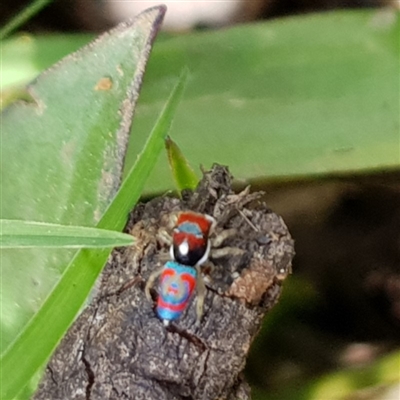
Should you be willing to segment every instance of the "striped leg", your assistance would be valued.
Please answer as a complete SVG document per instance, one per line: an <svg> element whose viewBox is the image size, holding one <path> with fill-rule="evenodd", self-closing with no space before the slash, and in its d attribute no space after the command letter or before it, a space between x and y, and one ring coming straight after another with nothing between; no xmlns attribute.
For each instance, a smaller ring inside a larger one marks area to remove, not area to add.
<svg viewBox="0 0 400 400"><path fill-rule="evenodd" d="M152 273L148 279L145 286L145 293L146 297L149 301L153 301L152 300L150 293L150 290L154 285L155 280L160 276L164 268L164 266L162 266Z"/></svg>
<svg viewBox="0 0 400 400"><path fill-rule="evenodd" d="M206 291L206 287L202 276L201 269L199 265L197 265L196 268L198 276L197 277L197 284L196 313L197 317L196 321L196 325L200 325L201 318L203 313L204 299L205 301Z"/></svg>

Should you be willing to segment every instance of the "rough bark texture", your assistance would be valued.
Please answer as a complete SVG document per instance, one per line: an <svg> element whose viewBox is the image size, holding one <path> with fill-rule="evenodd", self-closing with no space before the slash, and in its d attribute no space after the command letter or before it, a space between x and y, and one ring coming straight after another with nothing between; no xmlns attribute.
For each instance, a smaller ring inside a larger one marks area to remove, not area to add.
<svg viewBox="0 0 400 400"><path fill-rule="evenodd" d="M102 275L99 290L95 298L79 317L64 339L51 360L34 399L91 399L152 399L156 400L211 399L250 399L250 390L242 375L250 345L259 328L263 317L277 303L283 281L290 272L293 253L293 242L282 219L257 200L258 194L245 191L237 195L231 191L231 178L226 168L215 165L204 177L196 191L184 193L182 200L168 197L157 198L145 204L139 204L130 215L126 230L137 238L133 247L114 250ZM213 251L210 257L213 267L208 278L204 312L200 326L196 326L195 302L192 301L182 317L168 327L164 326L154 313L154 305L145 298L144 283L151 273L168 259L168 245L161 239L169 228L170 215L185 208L213 215L218 222L215 230L216 242L227 232L231 233Z"/></svg>

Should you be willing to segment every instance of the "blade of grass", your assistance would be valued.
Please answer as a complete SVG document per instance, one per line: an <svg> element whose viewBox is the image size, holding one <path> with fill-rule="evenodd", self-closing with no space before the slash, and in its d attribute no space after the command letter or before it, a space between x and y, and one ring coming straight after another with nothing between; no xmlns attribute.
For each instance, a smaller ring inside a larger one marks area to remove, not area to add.
<svg viewBox="0 0 400 400"><path fill-rule="evenodd" d="M184 69L177 84L173 90L151 133L145 148L150 147L154 149L154 152L148 151L146 155L143 152L130 171L121 186L120 191L124 193L124 196L116 196L112 204L116 210L131 210L139 198L146 179L149 174L146 163L151 161L155 163L162 149L169 130L172 123L172 119L181 100L188 76L188 70ZM115 217L107 210L103 217L98 224L98 228L104 228L111 229L112 224ZM122 214L125 222L127 213L123 211ZM162 134L164 134L161 142L160 139ZM140 188L139 192L137 189L138 185ZM134 178L133 174L137 175Z"/></svg>
<svg viewBox="0 0 400 400"><path fill-rule="evenodd" d="M88 250L80 250L68 266L60 280L35 316L31 319L23 331L7 349L0 360L1 399L13 399L23 387L27 385L31 377L47 360L76 316L88 295L109 255L109 250L92 251ZM142 152L126 178L116 196L98 224L99 228L121 230L126 222L127 215L137 201L147 178L155 164L164 142L183 92L187 77L187 71L184 71L160 115L149 137ZM51 329L47 328L51 320Z"/></svg>
<svg viewBox="0 0 400 400"><path fill-rule="evenodd" d="M106 247L127 246L133 244L133 237L123 233L109 230L78 226L69 226L57 224L18 220L12 220L0 219L0 248L54 247L67 248L89 248Z"/></svg>
<svg viewBox="0 0 400 400"><path fill-rule="evenodd" d="M195 189L199 181L199 179L192 168L180 149L176 143L169 137L167 137L165 143L166 148L168 156L168 160L177 188L179 192L185 189Z"/></svg>
<svg viewBox="0 0 400 400"><path fill-rule="evenodd" d="M0 41L4 39L12 32L24 24L41 10L49 4L50 4L52 0L35 0L28 6L24 7L24 9L9 21L5 26L0 29Z"/></svg>

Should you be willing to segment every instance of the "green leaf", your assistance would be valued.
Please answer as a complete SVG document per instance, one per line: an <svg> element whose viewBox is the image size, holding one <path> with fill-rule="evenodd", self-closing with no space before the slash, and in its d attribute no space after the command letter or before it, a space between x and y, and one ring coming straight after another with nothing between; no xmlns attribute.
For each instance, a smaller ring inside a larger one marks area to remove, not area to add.
<svg viewBox="0 0 400 400"><path fill-rule="evenodd" d="M28 220L68 225L96 226L105 212L119 185L132 114L153 40L166 8L162 6L148 10L136 19L123 24L80 51L70 56L39 77L28 89L36 103L15 103L2 113L1 203L0 218ZM1 388L3 397L10 398L16 390L21 389L28 378L50 354L31 342L31 355L23 338L43 337L50 338L43 330L49 322L46 316L53 315L55 303L66 307L53 322L55 330L48 345L53 348L61 336L61 325L66 328L71 321L73 310L78 310L84 296L80 285L87 289L99 272L109 251L98 251L101 256L89 264L90 256L97 252L85 250L68 274L64 270L76 254L76 250L60 249L3 249L0 254L2 267L2 282L7 282L1 289L1 346L3 355L6 348ZM16 337L32 316L41 306L47 297L47 306L42 313L41 326L33 318L23 335ZM57 301L51 304L48 294L63 273L64 291L57 291ZM112 225L123 226L128 212L124 207ZM63 293L77 295L66 305L61 298ZM113 226L102 225L101 228L114 230ZM82 281L76 281L79 274L83 274ZM17 337L16 341L10 348L10 342ZM23 369L15 366L27 365ZM13 366L9 370L5 365Z"/></svg>
<svg viewBox="0 0 400 400"><path fill-rule="evenodd" d="M76 315L83 304L109 255L109 251L104 250L98 251L80 250L65 271L60 281L51 293L39 311L29 322L23 331L7 350L0 360L2 387L2 399L13 398L22 387L26 386L33 374L49 357L64 333L73 321ZM122 228L126 221L126 216L138 199L145 182L159 154L163 147L164 141L183 92L186 80L185 72L176 86L155 125L143 151L137 160L107 211L99 222L98 227L106 227L117 230ZM47 328L51 320L51 331ZM38 341L42 336L47 339Z"/></svg>
<svg viewBox="0 0 400 400"><path fill-rule="evenodd" d="M182 66L189 66L191 76L179 116L174 123L171 134L193 166L209 166L215 162L230 166L231 173L240 180L256 179L282 181L398 169L400 165L399 134L399 52L398 39L400 35L399 11L386 10L343 11L281 19L209 32L193 33L162 41L156 45L145 80L146 84L138 105L135 123L138 141L130 144L127 159L127 166L132 162L136 147L147 130L158 108L159 100L169 88L174 71ZM147 192L164 192L174 186L164 163L160 160L148 183Z"/></svg>
<svg viewBox="0 0 400 400"><path fill-rule="evenodd" d="M10 220L1 219L0 222L0 248L16 248L39 247L52 247L87 248L106 247L127 246L133 244L133 238L129 235L123 233L102 229L78 226L68 226L56 224L40 223L32 221Z"/></svg>
<svg viewBox="0 0 400 400"><path fill-rule="evenodd" d="M136 19L121 25L78 52L71 55L45 72L27 88L34 103L16 102L2 112L1 146L2 152L0 173L2 202L0 212L0 218L92 227L96 226L118 189L129 135L133 111L138 95L146 63L155 33L161 23L164 7L150 10ZM41 305L77 251L69 249L37 249L1 249L2 279L8 285L3 285L0 296L2 305L1 326L1 352L6 348Z"/></svg>
<svg viewBox="0 0 400 400"><path fill-rule="evenodd" d="M189 164L188 160L184 156L180 149L174 141L168 137L165 143L167 151L169 164L177 187L178 191L181 191L185 189L195 189L198 183L199 179Z"/></svg>
<svg viewBox="0 0 400 400"><path fill-rule="evenodd" d="M161 101L169 92L177 70L187 65L192 73L182 106L182 112L175 122L171 134L193 166L202 165L208 166L215 162L229 165L233 175L242 180L257 179L276 181L365 173L399 168L400 156L398 145L399 120L398 115L399 46L397 41L400 34L399 12L392 9L341 11L279 19L256 24L243 25L223 30L195 33L166 38L156 44L146 77L146 85L141 97L135 119L136 134L127 155L127 166L132 165L160 108ZM18 70L17 78L32 73L33 63L45 62L50 48L52 58L58 56L64 46L73 45L76 36L64 38L56 37L31 39L32 54ZM148 183L147 193L159 193L174 188L173 181L163 159L159 162ZM8 56L13 48L14 41L3 54L3 68L7 79L14 73L17 60ZM20 61L27 52L18 47L15 51ZM30 66L28 71L23 68L26 63ZM79 36L75 40L85 40Z"/></svg>

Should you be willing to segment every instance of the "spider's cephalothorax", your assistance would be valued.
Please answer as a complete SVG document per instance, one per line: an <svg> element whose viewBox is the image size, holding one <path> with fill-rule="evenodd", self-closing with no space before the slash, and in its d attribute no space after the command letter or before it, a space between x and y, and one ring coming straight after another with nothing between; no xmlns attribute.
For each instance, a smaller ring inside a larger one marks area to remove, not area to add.
<svg viewBox="0 0 400 400"><path fill-rule="evenodd" d="M188 211L180 212L172 237L172 244L170 249L171 257L179 263L189 266L194 266L203 264L207 259L209 254L210 248L209 234L215 223L214 218L208 215Z"/></svg>

